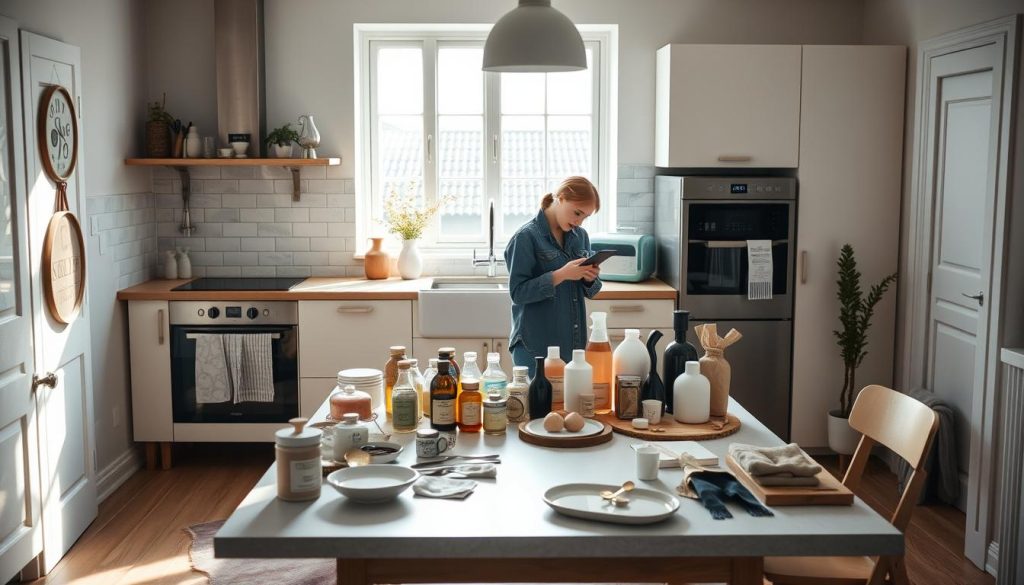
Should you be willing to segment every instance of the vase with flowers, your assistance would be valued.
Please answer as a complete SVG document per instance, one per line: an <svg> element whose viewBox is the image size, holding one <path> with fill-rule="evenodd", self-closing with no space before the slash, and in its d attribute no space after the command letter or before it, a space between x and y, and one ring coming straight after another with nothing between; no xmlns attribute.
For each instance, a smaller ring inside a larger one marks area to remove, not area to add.
<svg viewBox="0 0 1024 585"><path fill-rule="evenodd" d="M421 204L416 183L411 183L403 195L393 189L384 202L384 222L389 232L394 233L402 240L402 249L399 255L397 264L398 272L403 279L418 279L422 273L422 260L418 247L418 241L434 216L442 206L449 202L452 198L448 196L440 197L431 203Z"/></svg>

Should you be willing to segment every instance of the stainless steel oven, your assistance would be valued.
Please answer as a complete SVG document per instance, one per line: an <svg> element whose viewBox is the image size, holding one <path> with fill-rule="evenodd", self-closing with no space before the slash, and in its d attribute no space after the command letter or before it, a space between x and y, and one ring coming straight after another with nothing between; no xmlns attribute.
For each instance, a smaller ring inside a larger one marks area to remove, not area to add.
<svg viewBox="0 0 1024 585"><path fill-rule="evenodd" d="M171 301L169 305L169 320L171 343L172 402L173 418L176 428L183 423L284 423L299 414L298 348L298 324L297 303L284 301ZM273 399L268 401L247 401L199 402L196 395L196 340L199 335L251 334L268 333L271 339L271 373L273 380Z"/></svg>
<svg viewBox="0 0 1024 585"><path fill-rule="evenodd" d="M655 232L658 248L658 276L678 290L678 307L691 311L691 323L718 322L721 335L734 326L745 338L729 349L727 356L734 369L730 393L775 433L784 438L789 437L793 296L796 241L797 180L786 177L753 177L657 176L655 182ZM751 239L771 241L772 274L771 299L748 299L748 243Z"/></svg>

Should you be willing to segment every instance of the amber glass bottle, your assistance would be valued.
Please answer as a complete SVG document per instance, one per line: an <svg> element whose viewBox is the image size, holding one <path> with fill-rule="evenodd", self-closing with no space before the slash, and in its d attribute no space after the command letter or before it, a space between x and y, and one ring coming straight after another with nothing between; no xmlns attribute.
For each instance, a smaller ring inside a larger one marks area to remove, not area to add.
<svg viewBox="0 0 1024 585"><path fill-rule="evenodd" d="M456 379L450 372L450 365L448 361L442 359L438 364L438 373L431 382L431 428L441 431L453 431L457 428L455 415L456 411L457 385Z"/></svg>
<svg viewBox="0 0 1024 585"><path fill-rule="evenodd" d="M450 365L449 368L449 373L453 376L456 381L456 399L461 390L461 370L456 360L456 351L454 347L442 347L438 349L439 361L448 361ZM455 415L457 421L458 413L458 409L456 404Z"/></svg>
<svg viewBox="0 0 1024 585"><path fill-rule="evenodd" d="M603 414L610 413L614 402L611 383L612 369L612 350L607 333L606 322L606 312L591 312L592 324L591 336L586 346L586 361L593 367L593 390L596 412Z"/></svg>
<svg viewBox="0 0 1024 585"><path fill-rule="evenodd" d="M390 346L390 357L385 366L385 407L388 418L392 415L392 391L398 376L398 362L405 359L406 350L405 346Z"/></svg>
<svg viewBox="0 0 1024 585"><path fill-rule="evenodd" d="M479 380L468 378L462 380L462 390L457 399L458 407L458 416L457 423L460 432L470 432L474 433L479 432L482 426L482 409L483 397L479 390Z"/></svg>

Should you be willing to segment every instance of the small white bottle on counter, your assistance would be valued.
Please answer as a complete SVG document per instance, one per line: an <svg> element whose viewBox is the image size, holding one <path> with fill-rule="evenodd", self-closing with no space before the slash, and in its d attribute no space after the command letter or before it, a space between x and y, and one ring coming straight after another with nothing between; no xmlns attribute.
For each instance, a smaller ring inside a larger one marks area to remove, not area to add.
<svg viewBox="0 0 1024 585"><path fill-rule="evenodd" d="M343 417L342 422L334 427L334 460L338 462L345 462L345 453L352 448L356 448L368 442L368 431L367 427L359 422L359 415L356 413L346 413Z"/></svg>
<svg viewBox="0 0 1024 585"><path fill-rule="evenodd" d="M710 381L700 373L700 363L696 361L686 361L684 373L677 377L673 386L673 416L678 423L697 424L708 422L710 414Z"/></svg>
<svg viewBox="0 0 1024 585"><path fill-rule="evenodd" d="M594 396L595 392L593 379L594 373L593 369L586 359L586 350L574 349L573 354L573 359L565 366L563 383L564 387L564 409L568 412L576 412L582 414L581 395L586 394Z"/></svg>
<svg viewBox="0 0 1024 585"><path fill-rule="evenodd" d="M529 383L527 366L514 366L512 370L513 372L513 380L507 386L508 396L506 406L507 418L509 423L519 423L529 420L528 402Z"/></svg>

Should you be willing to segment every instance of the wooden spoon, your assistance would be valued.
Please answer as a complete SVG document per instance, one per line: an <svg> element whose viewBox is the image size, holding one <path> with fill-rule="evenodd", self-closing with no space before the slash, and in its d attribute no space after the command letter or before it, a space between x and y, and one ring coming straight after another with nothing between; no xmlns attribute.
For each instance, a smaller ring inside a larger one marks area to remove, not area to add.
<svg viewBox="0 0 1024 585"><path fill-rule="evenodd" d="M626 481L621 488L614 492L607 490L602 491L601 494L602 497L608 500L616 500L619 496L625 492L632 491L635 486L634 482L630 481Z"/></svg>

